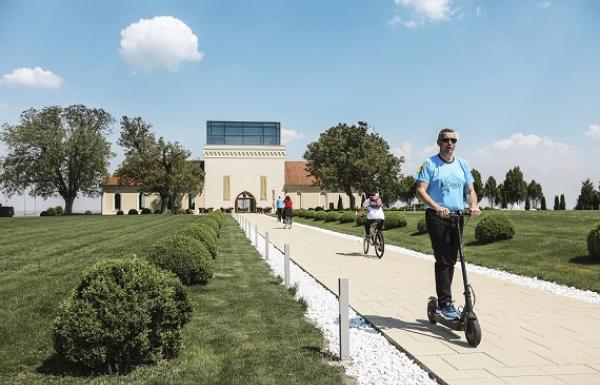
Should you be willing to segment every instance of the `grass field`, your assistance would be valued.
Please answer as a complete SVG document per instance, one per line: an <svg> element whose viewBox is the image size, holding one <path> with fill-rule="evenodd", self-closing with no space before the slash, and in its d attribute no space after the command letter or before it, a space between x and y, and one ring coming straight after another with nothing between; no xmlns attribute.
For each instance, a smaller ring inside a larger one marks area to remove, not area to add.
<svg viewBox="0 0 600 385"><path fill-rule="evenodd" d="M93 375L88 372L74 369L54 357L51 336L51 325L59 302L68 297L80 278L82 271L101 259L109 257L128 257L134 253L141 255L160 236L169 234L199 218L194 216L149 216L113 217L87 216L32 218L1 218L0 223L0 366L0 384L308 384L343 384L344 380L341 369L327 364L321 353L322 337L318 330L304 319L302 306L268 272L268 267L261 261L230 216L225 217L215 275L208 285L190 287L190 297L194 310L192 321L184 327L184 349L179 357L153 365L139 367L126 376Z"/></svg>
<svg viewBox="0 0 600 385"><path fill-rule="evenodd" d="M600 220L600 211L503 211L515 224L518 233L513 239L482 245L477 243L474 236L475 227L481 217L467 219L464 231L465 254L468 262L514 273L538 278L600 293L600 259L588 257L586 238L593 225ZM428 235L417 233L417 221L424 216L424 212L411 212L406 213L408 225L403 228L384 231L385 242L426 253L432 254L431 244ZM294 221L349 234L362 236L363 228L351 224L344 224L294 217ZM483 211L483 217L489 212Z"/></svg>

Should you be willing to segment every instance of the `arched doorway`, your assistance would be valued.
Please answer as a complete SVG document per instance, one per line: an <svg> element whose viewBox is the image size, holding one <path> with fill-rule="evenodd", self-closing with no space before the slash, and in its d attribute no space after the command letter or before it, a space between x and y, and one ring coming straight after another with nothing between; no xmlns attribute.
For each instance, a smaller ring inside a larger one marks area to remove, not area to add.
<svg viewBox="0 0 600 385"><path fill-rule="evenodd" d="M253 195L246 191L239 194L236 199L235 204L235 212L255 212L256 208L256 201Z"/></svg>

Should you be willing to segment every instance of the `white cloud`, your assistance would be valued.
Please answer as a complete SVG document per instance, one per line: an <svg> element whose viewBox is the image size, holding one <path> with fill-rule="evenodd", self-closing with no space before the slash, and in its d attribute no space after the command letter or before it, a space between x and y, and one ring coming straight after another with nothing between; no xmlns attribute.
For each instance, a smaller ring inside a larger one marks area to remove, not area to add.
<svg viewBox="0 0 600 385"><path fill-rule="evenodd" d="M406 159L410 158L412 154L412 144L409 142L403 142L400 148L398 148L394 150L394 154L397 156L402 156Z"/></svg>
<svg viewBox="0 0 600 385"><path fill-rule="evenodd" d="M40 67L30 68L23 67L23 68L14 69L12 73L3 75L2 83L25 86L31 87L48 88L59 88L64 80L50 71L47 71Z"/></svg>
<svg viewBox="0 0 600 385"><path fill-rule="evenodd" d="M403 8L409 17L405 19L399 15L395 15L388 23L390 25L397 25L401 24L408 28L415 29L429 22L443 21L448 20L459 11L452 7L451 0L394 0L394 3L399 7Z"/></svg>
<svg viewBox="0 0 600 385"><path fill-rule="evenodd" d="M304 138L304 134L298 132L294 130L290 130L281 128L281 139L283 144L287 144L298 139Z"/></svg>
<svg viewBox="0 0 600 385"><path fill-rule="evenodd" d="M538 3L538 7L545 9L549 8L551 5L551 0L539 0Z"/></svg>
<svg viewBox="0 0 600 385"><path fill-rule="evenodd" d="M600 139L600 125L596 125L592 124L593 125L589 125L587 130L585 131L585 135L586 135L594 139Z"/></svg>
<svg viewBox="0 0 600 385"><path fill-rule="evenodd" d="M178 19L170 16L158 16L151 19L141 19L136 23L131 24L121 31L121 47L119 51L124 59L135 69L146 73L162 66L172 72L176 72L183 61L199 61L204 55L198 51L198 38L188 26Z"/></svg>
<svg viewBox="0 0 600 385"><path fill-rule="evenodd" d="M476 9L476 16L479 17L483 15L483 7L481 6L477 6Z"/></svg>
<svg viewBox="0 0 600 385"><path fill-rule="evenodd" d="M491 146L492 149L502 151L507 151L536 148L542 148L550 149L561 152L566 152L569 148L569 146L563 143L553 141L553 140L547 137L541 137L534 134L526 135L520 132L510 136L509 138L496 141Z"/></svg>

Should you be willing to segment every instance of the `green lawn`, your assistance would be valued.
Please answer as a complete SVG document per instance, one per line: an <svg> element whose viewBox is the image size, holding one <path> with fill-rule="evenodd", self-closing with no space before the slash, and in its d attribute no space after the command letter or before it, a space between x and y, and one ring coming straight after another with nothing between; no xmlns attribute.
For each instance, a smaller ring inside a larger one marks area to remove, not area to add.
<svg viewBox="0 0 600 385"><path fill-rule="evenodd" d="M484 245L477 244L474 235L474 230L479 218L468 218L464 230L465 254L468 262L514 273L538 278L600 293L600 259L588 257L586 238L593 225L600 220L600 211L502 211L516 224L517 234L513 239ZM403 228L384 231L386 243L392 244L430 254L433 254L428 234L417 234L417 221L424 216L424 212L410 212L406 213L408 225ZM352 224L327 223L304 218L294 217L294 221L349 234L362 236L363 228ZM484 216L490 211L482 211Z"/></svg>
<svg viewBox="0 0 600 385"><path fill-rule="evenodd" d="M75 371L52 355L51 326L59 302L68 296L77 283L83 270L99 260L108 257L127 257L135 253L140 255L160 236L172 233L199 217L187 215L176 216L142 215L115 217L87 216L31 218L1 218L0 223L0 364L0 384L296 384L343 384L344 380L341 368L328 365L320 352L323 340L319 331L304 318L302 306L268 273L268 268L259 258L230 216L225 216L215 276L208 285L190 287L190 297L194 310L192 321L184 327L184 349L179 357L153 365L139 367L126 376L93 375L89 372Z"/></svg>

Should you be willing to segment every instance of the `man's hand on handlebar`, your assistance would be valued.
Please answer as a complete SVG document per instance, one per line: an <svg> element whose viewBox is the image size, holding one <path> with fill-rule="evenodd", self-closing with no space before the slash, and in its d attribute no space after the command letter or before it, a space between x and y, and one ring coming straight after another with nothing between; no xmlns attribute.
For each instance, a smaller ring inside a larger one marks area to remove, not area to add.
<svg viewBox="0 0 600 385"><path fill-rule="evenodd" d="M479 216L481 213L480 208L476 205L474 206L472 206L469 210L469 216Z"/></svg>
<svg viewBox="0 0 600 385"><path fill-rule="evenodd" d="M437 206L435 209L438 216L439 216L442 218L449 218L450 214L450 210L448 208L441 206Z"/></svg>

